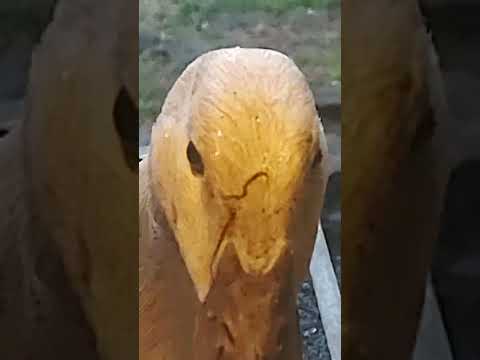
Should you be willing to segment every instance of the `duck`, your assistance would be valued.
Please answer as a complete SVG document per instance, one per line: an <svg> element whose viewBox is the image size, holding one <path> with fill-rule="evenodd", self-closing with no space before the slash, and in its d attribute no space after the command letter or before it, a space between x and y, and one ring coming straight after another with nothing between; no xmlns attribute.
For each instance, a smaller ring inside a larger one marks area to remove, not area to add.
<svg viewBox="0 0 480 360"><path fill-rule="evenodd" d="M314 98L304 75L289 57L275 50L236 47L213 50L201 55L186 67L171 89L153 126L149 153L139 164L139 355L141 360L226 359L250 360L261 359L302 359L301 340L297 322L296 293L307 274L321 212L327 179L328 150L321 122L315 107Z"/></svg>

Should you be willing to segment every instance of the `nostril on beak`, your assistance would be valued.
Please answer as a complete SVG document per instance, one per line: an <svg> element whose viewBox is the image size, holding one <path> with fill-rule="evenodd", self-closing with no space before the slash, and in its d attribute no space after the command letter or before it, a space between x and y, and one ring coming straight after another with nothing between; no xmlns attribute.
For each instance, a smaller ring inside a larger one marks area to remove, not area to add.
<svg viewBox="0 0 480 360"><path fill-rule="evenodd" d="M224 346L220 346L217 351L216 360L220 360L224 357L225 351L225 350Z"/></svg>

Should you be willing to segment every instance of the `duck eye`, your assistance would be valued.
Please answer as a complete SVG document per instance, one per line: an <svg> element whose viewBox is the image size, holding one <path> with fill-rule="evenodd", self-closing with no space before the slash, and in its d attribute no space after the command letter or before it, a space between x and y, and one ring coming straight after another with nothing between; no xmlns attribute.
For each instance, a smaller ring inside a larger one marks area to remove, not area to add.
<svg viewBox="0 0 480 360"><path fill-rule="evenodd" d="M204 166L203 161L200 154L195 146L192 141L189 141L186 152L188 160L189 161L192 173L196 176L203 176L204 174Z"/></svg>
<svg viewBox="0 0 480 360"><path fill-rule="evenodd" d="M119 92L115 100L113 112L113 117L116 131L121 141L124 158L129 169L136 172L138 171L138 163L139 159L138 152L138 146L139 142L138 135L138 122L139 112L138 108L130 96L125 87L122 87Z"/></svg>

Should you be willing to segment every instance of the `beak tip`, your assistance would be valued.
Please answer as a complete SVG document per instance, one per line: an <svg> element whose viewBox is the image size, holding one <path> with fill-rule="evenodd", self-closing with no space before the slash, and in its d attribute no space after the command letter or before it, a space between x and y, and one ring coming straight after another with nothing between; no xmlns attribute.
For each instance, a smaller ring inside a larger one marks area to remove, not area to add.
<svg viewBox="0 0 480 360"><path fill-rule="evenodd" d="M205 303L207 297L209 292L210 284L208 283L209 284L204 284L196 285L196 291L198 298L201 303Z"/></svg>

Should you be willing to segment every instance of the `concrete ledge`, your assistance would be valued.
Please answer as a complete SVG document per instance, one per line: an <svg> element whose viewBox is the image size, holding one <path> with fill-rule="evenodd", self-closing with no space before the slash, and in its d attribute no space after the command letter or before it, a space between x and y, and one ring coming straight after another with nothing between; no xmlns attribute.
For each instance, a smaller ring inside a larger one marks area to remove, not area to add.
<svg viewBox="0 0 480 360"><path fill-rule="evenodd" d="M331 357L332 360L341 360L341 302L340 291L328 248L321 226L319 226L314 250L310 267L310 271L312 278L315 292L322 322L324 328Z"/></svg>

